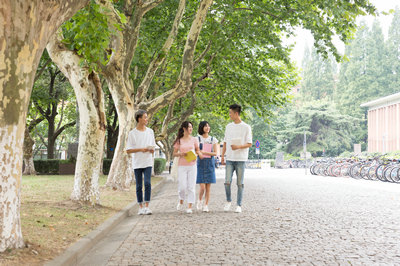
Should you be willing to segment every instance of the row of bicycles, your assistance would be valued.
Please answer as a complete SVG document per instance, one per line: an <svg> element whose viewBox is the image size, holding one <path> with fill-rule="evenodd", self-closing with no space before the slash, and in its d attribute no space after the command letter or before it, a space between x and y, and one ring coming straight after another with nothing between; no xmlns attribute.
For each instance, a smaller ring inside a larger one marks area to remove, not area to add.
<svg viewBox="0 0 400 266"><path fill-rule="evenodd" d="M389 159L382 156L373 158L367 159L356 158L346 159L329 159L315 162L311 165L310 170L311 174L324 176L347 177L351 177L357 179L375 180L379 181L396 183L400 183L400 159Z"/></svg>

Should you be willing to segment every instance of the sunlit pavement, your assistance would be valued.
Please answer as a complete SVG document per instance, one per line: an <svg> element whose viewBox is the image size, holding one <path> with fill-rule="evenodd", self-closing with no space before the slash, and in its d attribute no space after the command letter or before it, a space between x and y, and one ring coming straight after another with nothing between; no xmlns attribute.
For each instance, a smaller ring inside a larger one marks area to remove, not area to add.
<svg viewBox="0 0 400 266"><path fill-rule="evenodd" d="M400 185L381 182L341 178L314 176L302 169L280 169L246 170L242 214L234 213L235 203L230 212L222 212L225 200L224 181L224 169L218 169L217 184L212 186L210 209L210 213L197 212L190 214L176 211L177 195L177 183L168 183L152 201L151 206L154 214L150 216L134 216L136 224L119 247L108 260L108 265L239 265L280 265L285 264L324 265L400 265ZM236 200L236 181L234 177L232 189L233 204Z"/></svg>

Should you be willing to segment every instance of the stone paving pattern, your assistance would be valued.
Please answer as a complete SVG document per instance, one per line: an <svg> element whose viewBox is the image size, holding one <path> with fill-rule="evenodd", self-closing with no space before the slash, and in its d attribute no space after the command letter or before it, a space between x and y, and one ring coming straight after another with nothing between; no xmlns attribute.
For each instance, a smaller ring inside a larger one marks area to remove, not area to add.
<svg viewBox="0 0 400 266"><path fill-rule="evenodd" d="M124 242L109 260L108 265L400 265L400 185L362 180L304 175L304 169L275 170L254 170L246 169L243 202L243 212L239 214L233 212L236 205L232 204L231 212L223 212L225 197L223 181L224 171L218 170L217 184L212 185L210 208L211 213L194 212L192 215L176 211L177 199L177 183L167 183L158 195L151 200L152 216L137 216L138 222ZM233 203L236 199L236 179L234 178L232 189Z"/></svg>

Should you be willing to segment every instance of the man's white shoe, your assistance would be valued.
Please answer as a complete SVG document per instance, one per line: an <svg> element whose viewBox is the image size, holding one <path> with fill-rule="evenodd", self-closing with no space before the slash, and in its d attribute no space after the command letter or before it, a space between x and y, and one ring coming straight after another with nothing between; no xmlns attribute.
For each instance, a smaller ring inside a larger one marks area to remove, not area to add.
<svg viewBox="0 0 400 266"><path fill-rule="evenodd" d="M241 206L237 206L235 212L236 213L241 213L242 211Z"/></svg>
<svg viewBox="0 0 400 266"><path fill-rule="evenodd" d="M151 215L152 213L151 209L150 209L147 207L146 206L144 213L144 215Z"/></svg>
<svg viewBox="0 0 400 266"><path fill-rule="evenodd" d="M231 206L231 202L227 202L226 204L225 202L224 210L225 212L229 211Z"/></svg>
<svg viewBox="0 0 400 266"><path fill-rule="evenodd" d="M139 208L138 213L138 215L144 215L145 213L145 208L141 207L143 208Z"/></svg>
<svg viewBox="0 0 400 266"><path fill-rule="evenodd" d="M193 212L191 208L189 209L187 209L186 212L188 214L192 214Z"/></svg>
<svg viewBox="0 0 400 266"><path fill-rule="evenodd" d="M208 214L209 210L208 205L205 205L203 208L203 212L207 212Z"/></svg>
<svg viewBox="0 0 400 266"><path fill-rule="evenodd" d="M177 205L177 210L180 211L183 209L183 203L182 205L179 201Z"/></svg>
<svg viewBox="0 0 400 266"><path fill-rule="evenodd" d="M197 202L196 206L197 210L201 210L203 205L203 201L197 201Z"/></svg>

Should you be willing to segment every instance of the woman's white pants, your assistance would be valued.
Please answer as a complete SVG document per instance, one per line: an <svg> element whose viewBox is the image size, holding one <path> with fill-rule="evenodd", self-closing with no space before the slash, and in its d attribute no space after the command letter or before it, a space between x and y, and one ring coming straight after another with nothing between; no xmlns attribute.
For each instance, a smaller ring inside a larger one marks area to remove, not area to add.
<svg viewBox="0 0 400 266"><path fill-rule="evenodd" d="M187 201L187 203L195 203L195 190L197 174L197 164L190 166L179 166L178 169L178 189L179 199L182 200Z"/></svg>

